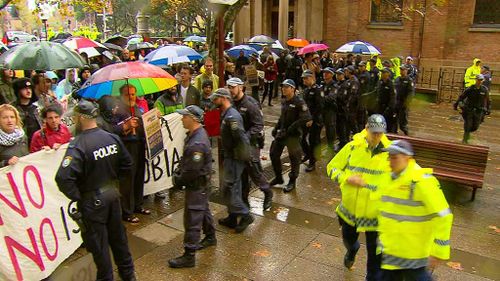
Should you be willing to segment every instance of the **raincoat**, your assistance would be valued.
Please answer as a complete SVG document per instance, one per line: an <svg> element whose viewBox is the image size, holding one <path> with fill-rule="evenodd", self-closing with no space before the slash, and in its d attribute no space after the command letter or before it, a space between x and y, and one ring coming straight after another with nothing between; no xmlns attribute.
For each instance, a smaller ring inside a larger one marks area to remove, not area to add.
<svg viewBox="0 0 500 281"><path fill-rule="evenodd" d="M468 68L467 69L465 73L464 79L465 85L466 88L471 86L475 84L476 79L476 75L481 74L481 66L476 65L478 61L479 63L480 61L480 59L476 58L473 61L473 65Z"/></svg>

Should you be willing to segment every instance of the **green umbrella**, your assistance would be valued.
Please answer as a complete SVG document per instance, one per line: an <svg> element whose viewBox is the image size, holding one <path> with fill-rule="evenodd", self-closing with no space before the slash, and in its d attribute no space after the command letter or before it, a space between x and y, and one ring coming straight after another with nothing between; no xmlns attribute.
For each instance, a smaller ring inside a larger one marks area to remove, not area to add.
<svg viewBox="0 0 500 281"><path fill-rule="evenodd" d="M0 56L0 67L5 69L22 70L57 70L71 68L82 68L85 63L79 55L62 44L44 41L32 42L15 46Z"/></svg>

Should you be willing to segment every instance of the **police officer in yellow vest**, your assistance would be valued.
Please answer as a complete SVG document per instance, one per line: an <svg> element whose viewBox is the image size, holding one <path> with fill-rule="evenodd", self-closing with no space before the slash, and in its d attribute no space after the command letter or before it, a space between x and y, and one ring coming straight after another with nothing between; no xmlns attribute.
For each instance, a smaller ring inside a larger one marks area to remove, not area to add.
<svg viewBox="0 0 500 281"><path fill-rule="evenodd" d="M375 195L379 200L379 214L378 218L379 226L379 248L382 253L381 264L383 281L408 280L423 281L432 280L430 275L426 268L429 264L432 269L441 260L447 260L450 256L450 235L453 217L448 204L440 188L439 183L432 174L432 169L421 168L412 157L413 151L410 143L403 140L396 140L387 149L389 156L392 173L386 175L386 182L382 184L383 188L378 190Z"/></svg>
<svg viewBox="0 0 500 281"><path fill-rule="evenodd" d="M387 124L383 116L379 114L369 116L365 130L355 135L352 141L343 147L327 166L327 170L329 177L340 185L342 200L336 210L342 229L342 238L347 251L344 257L344 264L349 270L353 266L356 254L360 246L358 239L360 232L365 232L366 236L367 258L367 273L366 280L379 280L380 270L380 256L376 254L377 244L377 230L378 226L377 213L377 201L372 199L372 193L379 189L385 174L391 172L388 160L388 153L382 150L389 146L390 142L385 135Z"/></svg>

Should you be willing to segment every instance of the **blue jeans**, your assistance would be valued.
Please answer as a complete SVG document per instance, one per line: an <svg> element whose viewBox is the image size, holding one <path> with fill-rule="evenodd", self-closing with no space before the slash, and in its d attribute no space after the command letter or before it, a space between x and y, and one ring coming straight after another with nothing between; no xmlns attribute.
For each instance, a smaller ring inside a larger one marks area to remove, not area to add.
<svg viewBox="0 0 500 281"><path fill-rule="evenodd" d="M242 196L242 181L241 181L243 170L246 166L246 162L240 160L236 160L231 158L224 158L224 187L223 192L226 203L228 209L228 213L232 214L243 215L249 214L249 210L247 206L243 201Z"/></svg>

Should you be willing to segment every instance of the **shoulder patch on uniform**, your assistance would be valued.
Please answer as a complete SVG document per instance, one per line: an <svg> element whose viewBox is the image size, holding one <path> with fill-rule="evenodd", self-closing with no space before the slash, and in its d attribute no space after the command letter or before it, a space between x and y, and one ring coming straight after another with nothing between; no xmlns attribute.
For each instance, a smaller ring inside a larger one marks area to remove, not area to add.
<svg viewBox="0 0 500 281"><path fill-rule="evenodd" d="M236 121L230 121L230 126L232 130L237 130L238 128L238 122Z"/></svg>
<svg viewBox="0 0 500 281"><path fill-rule="evenodd" d="M307 105L305 104L303 104L302 107L302 111L307 111L308 109Z"/></svg>
<svg viewBox="0 0 500 281"><path fill-rule="evenodd" d="M64 168L68 167L70 164L72 160L72 156L66 156L63 160L61 166Z"/></svg>
<svg viewBox="0 0 500 281"><path fill-rule="evenodd" d="M203 158L203 153L201 152L194 152L193 156L193 160L194 162L198 162L202 160L201 159Z"/></svg>

